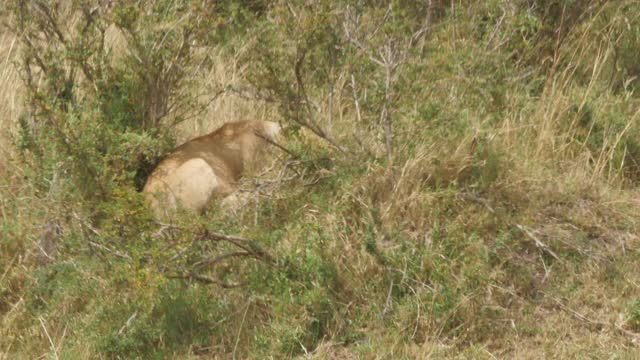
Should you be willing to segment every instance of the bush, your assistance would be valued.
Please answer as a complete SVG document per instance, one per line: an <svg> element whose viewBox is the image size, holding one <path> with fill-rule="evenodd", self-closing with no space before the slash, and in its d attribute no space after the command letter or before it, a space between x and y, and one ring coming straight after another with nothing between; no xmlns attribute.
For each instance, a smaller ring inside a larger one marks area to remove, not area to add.
<svg viewBox="0 0 640 360"><path fill-rule="evenodd" d="M15 174L0 179L0 229L5 240L0 243L0 291L0 349L20 358L192 358L217 356L239 358L391 358L468 357L547 358L632 355L638 330L637 273L638 224L638 117L632 56L640 18L632 12L636 2L566 1L373 1L353 3L329 1L159 1L89 6L87 2L11 1L11 24L20 36L27 106L17 124ZM284 149L258 178L243 179L239 206L231 209L216 205L200 216L181 212L170 224L153 221L139 191L148 173L179 137L189 136L190 117L221 119L227 116L281 121L285 126ZM203 97L219 75L226 87Z"/></svg>
<svg viewBox="0 0 640 360"><path fill-rule="evenodd" d="M14 15L13 30L21 34L25 50L21 66L30 106L21 123L20 143L25 160L50 180L54 168L67 174L85 199L107 199L118 183L140 188L145 177L159 158L174 143L171 127L182 120L187 113L196 111L196 99L186 91L187 85L193 83L195 75L185 72L191 65L199 61L198 50L214 44L209 37L209 30L215 27L216 17L208 13L208 8L198 1L178 4L169 0L150 3L118 4L111 7L91 7L87 4L56 2L12 2L10 6ZM108 43L107 32L121 34L112 41L125 42L123 51ZM74 19L74 27L67 26L66 18Z"/></svg>

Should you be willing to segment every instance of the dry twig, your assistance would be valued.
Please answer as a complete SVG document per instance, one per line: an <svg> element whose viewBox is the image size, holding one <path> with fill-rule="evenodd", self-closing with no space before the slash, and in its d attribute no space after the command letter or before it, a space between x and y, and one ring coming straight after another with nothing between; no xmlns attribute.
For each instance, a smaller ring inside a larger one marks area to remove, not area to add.
<svg viewBox="0 0 640 360"><path fill-rule="evenodd" d="M274 265L276 262L272 256L252 241L238 236L228 235L205 230L195 236L189 245L181 249L175 254L168 259L167 264L160 267L160 271L164 273L167 278L193 280L206 284L214 284L226 288L233 288L245 285L245 283L228 283L200 273L198 270L212 267L227 259L250 257ZM204 241L226 242L242 250L236 251L232 251L211 257L205 257L193 263L188 265L188 267L177 264L170 265L174 263L197 244ZM177 229L188 231L188 229L175 225L170 225Z"/></svg>
<svg viewBox="0 0 640 360"><path fill-rule="evenodd" d="M524 226L516 223L516 227L529 237L531 239L535 242L536 247L538 247L541 251L546 252L559 262L563 262L562 261L554 251L546 244L541 241L531 230Z"/></svg>

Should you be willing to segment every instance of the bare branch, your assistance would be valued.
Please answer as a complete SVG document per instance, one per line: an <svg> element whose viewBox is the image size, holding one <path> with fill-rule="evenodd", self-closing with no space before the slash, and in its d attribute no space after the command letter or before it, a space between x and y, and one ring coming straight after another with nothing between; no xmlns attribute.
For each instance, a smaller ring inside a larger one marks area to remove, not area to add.
<svg viewBox="0 0 640 360"><path fill-rule="evenodd" d="M270 144L275 146L289 155L294 159L298 159L301 157L290 150L280 144L269 138L264 136L261 134L255 131L255 135L263 139Z"/></svg>
<svg viewBox="0 0 640 360"><path fill-rule="evenodd" d="M270 254L251 241L242 237L222 234L205 230L195 236L189 245L181 249L167 260L165 264L160 266L159 269L168 278L194 280L202 283L219 285L224 288L232 288L244 285L244 283L228 283L200 273L200 271L214 266L227 259L234 258L244 258L248 257L263 261L268 264L275 265L276 261ZM216 256L206 257L190 264L184 265L172 264L177 262L186 253L194 250L194 245L204 241L224 241L241 250L227 252ZM188 228L176 225L159 223L164 228L172 228L190 232Z"/></svg>
<svg viewBox="0 0 640 360"><path fill-rule="evenodd" d="M390 160L392 159L393 149L393 133L392 106L394 74L398 67L405 62L410 52L415 46L428 32L431 20L431 1L429 1L427 14L421 27L407 37L403 47L399 48L397 44L402 42L402 39L395 39L386 35L386 40L384 45L375 48L370 44L364 44L358 37L357 33L359 29L359 17L352 12L348 6L343 24L344 32L347 42L365 54L371 62L379 66L384 71L385 91L384 99L380 113L380 121L384 130L385 144L386 150ZM378 29L386 22L392 11L392 7L390 5L385 15L379 22ZM355 92L355 86L353 86L356 110L358 118L360 117L359 111L359 106ZM352 84L356 83L352 75Z"/></svg>
<svg viewBox="0 0 640 360"><path fill-rule="evenodd" d="M193 266L193 268L196 269L204 267L212 266L220 262L225 259L233 257L242 257L251 256L252 254L248 252L244 251L238 251L236 252L232 252L220 255L213 258L207 258L197 262Z"/></svg>
<svg viewBox="0 0 640 360"><path fill-rule="evenodd" d="M49 23L49 27L53 30L59 41L64 44L66 42L65 38L60 29L57 22L52 14L52 10L49 5L40 0L31 0L36 6L40 12L44 14L47 19Z"/></svg>
<svg viewBox="0 0 640 360"><path fill-rule="evenodd" d="M137 311L135 311L128 319L124 325L119 329L118 334L120 336L123 334L126 328L130 327L130 326L133 321L137 316Z"/></svg>
<svg viewBox="0 0 640 360"><path fill-rule="evenodd" d="M341 152L346 153L345 149L341 146L320 126L313 120L312 115L315 113L311 107L311 102L307 95L302 73L302 68L306 55L306 50L302 50L297 59L294 69L298 90L299 94L298 95L299 101L301 100L305 103L309 117L303 120L300 116L296 120L298 123L311 130L315 134L328 142Z"/></svg>
<svg viewBox="0 0 640 360"><path fill-rule="evenodd" d="M182 274L168 275L167 274L167 278L176 279L182 279L195 280L207 284L214 284L222 287L227 289L240 287L246 284L244 283L225 283L209 277L191 272L186 272Z"/></svg>
<svg viewBox="0 0 640 360"><path fill-rule="evenodd" d="M519 229L535 242L536 247L537 247L542 251L546 252L552 256L555 259L560 262L562 262L562 261L548 245L544 243L530 230L524 226L522 225L516 224L516 227Z"/></svg>
<svg viewBox="0 0 640 360"><path fill-rule="evenodd" d="M201 241L205 240L222 241L227 241L251 254L254 258L264 260L268 263L275 264L274 258L264 250L251 241L247 239L241 237L221 234L205 230L198 239Z"/></svg>

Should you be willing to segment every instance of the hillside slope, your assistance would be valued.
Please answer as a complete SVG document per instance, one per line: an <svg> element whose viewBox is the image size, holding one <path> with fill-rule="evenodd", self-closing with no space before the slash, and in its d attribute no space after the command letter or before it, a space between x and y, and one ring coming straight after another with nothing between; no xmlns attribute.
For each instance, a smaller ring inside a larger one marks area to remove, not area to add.
<svg viewBox="0 0 640 360"><path fill-rule="evenodd" d="M148 1L89 6L68 1L24 2L11 0L0 11L0 235L0 359L29 358L317 358L321 359L456 358L634 358L640 338L640 96L640 4L635 1L407 1L372 2L298 1L202 2ZM274 148L269 163L242 180L239 207L222 209L217 202L201 217L181 213L171 224L154 221L139 192L147 174L175 145L216 128L222 122L258 118L282 123L284 150Z"/></svg>

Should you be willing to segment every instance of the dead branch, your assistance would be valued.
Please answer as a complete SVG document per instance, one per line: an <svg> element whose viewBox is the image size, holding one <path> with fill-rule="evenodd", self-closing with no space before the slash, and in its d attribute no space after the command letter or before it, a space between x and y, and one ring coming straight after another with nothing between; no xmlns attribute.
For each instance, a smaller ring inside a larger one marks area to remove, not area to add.
<svg viewBox="0 0 640 360"><path fill-rule="evenodd" d="M312 131L316 135L325 140L342 153L347 151L341 146L318 124L313 119L313 115L315 112L311 106L311 102L308 97L302 74L302 69L306 55L306 49L299 54L295 64L294 69L298 91L298 102L304 102L307 108L308 118L304 119L299 116L295 119L296 122Z"/></svg>
<svg viewBox="0 0 640 360"><path fill-rule="evenodd" d="M244 283L225 283L209 277L191 272L185 272L181 274L167 275L167 278L176 279L180 279L195 280L207 284L212 284L220 286L227 289L240 287L246 284Z"/></svg>
<svg viewBox="0 0 640 360"><path fill-rule="evenodd" d="M248 252L244 251L238 251L236 252L232 252L220 255L216 257L212 258L207 258L197 262L193 266L194 270L195 269L212 266L220 262L225 259L233 257L242 257L251 256L252 254Z"/></svg>
<svg viewBox="0 0 640 360"><path fill-rule="evenodd" d="M390 284L388 292L382 313L382 317L386 319L387 316L393 309L392 291L394 286L394 282L393 279L390 283Z"/></svg>
<svg viewBox="0 0 640 360"><path fill-rule="evenodd" d="M495 210L491 207L490 202L486 199L476 195L470 192L461 192L456 195L460 198L459 199L472 201L480 204L486 207L491 213L495 213Z"/></svg>
<svg viewBox="0 0 640 360"><path fill-rule="evenodd" d="M486 46L485 44L485 49L488 50L493 41L493 40L501 26L507 14L507 12L504 7L503 9L502 7L502 12L503 12L500 18L497 22L492 33L487 41ZM498 49L494 48L493 51L497 50Z"/></svg>
<svg viewBox="0 0 640 360"><path fill-rule="evenodd" d="M200 241L210 240L213 241L226 241L242 249L248 253L253 257L259 260L263 260L271 264L275 264L275 260L271 255L261 248L256 244L250 240L240 237L236 236L226 235L205 230L198 239Z"/></svg>
<svg viewBox="0 0 640 360"><path fill-rule="evenodd" d="M52 30L57 37L60 42L64 44L66 43L66 40L52 12L53 12L49 5L47 5L44 1L38 0L32 0L32 3L35 4L37 9L47 18L50 30Z"/></svg>
<svg viewBox="0 0 640 360"><path fill-rule="evenodd" d="M530 230L526 227L522 225L516 223L516 227L529 237L531 239L535 242L536 247L538 247L541 251L546 252L559 262L563 262L562 261L548 245L544 243Z"/></svg>
<svg viewBox="0 0 640 360"><path fill-rule="evenodd" d="M245 285L245 283L229 283L200 273L200 270L210 269L224 260L235 258L253 258L264 262L271 265L275 265L276 261L269 253L250 240L237 236L227 235L214 232L207 230L201 232L195 233L190 244L178 251L166 261L163 265L159 266L159 271L165 274L166 278L177 279L181 279L197 281L201 283L217 285L223 288L233 288ZM184 261L179 259L191 250L193 250L195 245L204 241L227 242L240 250L230 251L216 256L204 257L197 261L189 263L188 257L185 257L187 264L179 265ZM178 225L159 223L163 228L173 228L181 231L192 232L188 228Z"/></svg>
<svg viewBox="0 0 640 360"><path fill-rule="evenodd" d="M282 145L256 131L257 132L254 132L256 136L260 137L268 143L275 146L292 157L294 159L298 159L301 157Z"/></svg>
<svg viewBox="0 0 640 360"><path fill-rule="evenodd" d="M133 259L128 254L120 252L105 245L89 240L89 236L85 236L87 239L87 243L91 251L98 249L103 251L114 255L117 257L130 261ZM72 212L73 217L80 223L81 228L92 233L97 236L101 236L101 232L90 224L87 220L81 218L76 212Z"/></svg>
<svg viewBox="0 0 640 360"><path fill-rule="evenodd" d="M118 334L120 336L123 334L126 328L130 327L130 326L133 321L137 316L137 311L135 311L128 319L124 325L119 329Z"/></svg>
<svg viewBox="0 0 640 360"><path fill-rule="evenodd" d="M112 254L118 257L126 260L131 261L132 259L128 254L122 253L107 246L96 242L90 241L88 241L88 244L94 249L100 249L104 251Z"/></svg>

